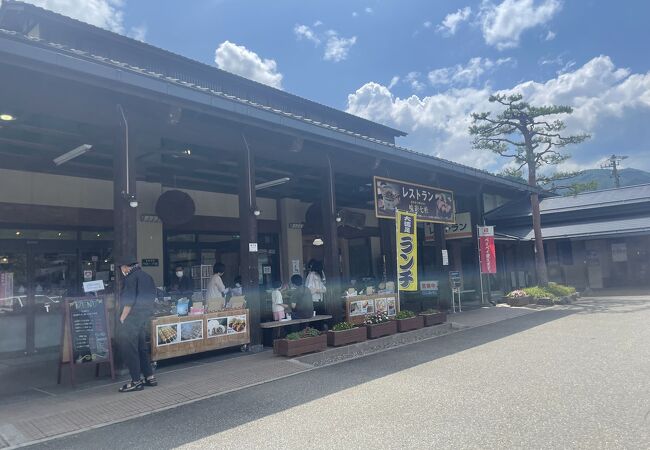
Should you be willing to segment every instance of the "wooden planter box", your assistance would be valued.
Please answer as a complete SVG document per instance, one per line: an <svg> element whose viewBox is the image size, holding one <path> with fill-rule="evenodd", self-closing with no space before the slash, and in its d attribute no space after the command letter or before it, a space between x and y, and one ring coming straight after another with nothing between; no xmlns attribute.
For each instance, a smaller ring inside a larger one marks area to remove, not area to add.
<svg viewBox="0 0 650 450"><path fill-rule="evenodd" d="M273 345L274 353L278 355L291 357L313 352L323 351L327 346L327 337L324 333L315 337L302 338L297 340L275 339Z"/></svg>
<svg viewBox="0 0 650 450"><path fill-rule="evenodd" d="M424 320L422 316L415 316L415 317L404 319L396 319L398 332L405 332L414 330L422 328L424 325Z"/></svg>
<svg viewBox="0 0 650 450"><path fill-rule="evenodd" d="M368 339L374 339L385 336L391 335L397 333L397 324L395 320L391 320L380 324L366 325Z"/></svg>
<svg viewBox="0 0 650 450"><path fill-rule="evenodd" d="M337 347L365 341L367 338L367 332L366 328L362 326L347 330L337 331L333 331L331 330L327 332L327 344L333 347Z"/></svg>
<svg viewBox="0 0 650 450"><path fill-rule="evenodd" d="M427 327L440 324L446 322L446 313L442 312L431 314L419 314L424 320L424 327Z"/></svg>
<svg viewBox="0 0 650 450"><path fill-rule="evenodd" d="M525 297L508 298L508 304L511 306L525 306L533 302L533 298L530 296L523 296Z"/></svg>

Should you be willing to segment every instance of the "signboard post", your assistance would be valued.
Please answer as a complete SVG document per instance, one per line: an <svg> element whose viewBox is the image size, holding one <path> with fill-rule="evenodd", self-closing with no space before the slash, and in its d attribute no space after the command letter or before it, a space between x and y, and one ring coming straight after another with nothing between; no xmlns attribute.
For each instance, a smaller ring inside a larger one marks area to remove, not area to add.
<svg viewBox="0 0 650 450"><path fill-rule="evenodd" d="M496 258L494 238L494 226L478 226L479 260L480 269L481 299L481 303L485 304L483 285L483 274L492 274L496 273Z"/></svg>
<svg viewBox="0 0 650 450"><path fill-rule="evenodd" d="M98 374L99 364L106 362L110 364L111 379L115 379L115 374L111 342L111 335L109 327L106 304L103 297L83 297L66 299L65 306L61 347L61 355L58 374L58 384L61 380L62 366L69 363L71 384L75 385L75 377L74 373L76 365L91 363L96 364L96 375Z"/></svg>
<svg viewBox="0 0 650 450"><path fill-rule="evenodd" d="M398 291L417 291L418 287L417 252L417 235L416 214L405 212L398 210L396 218L396 235L397 271Z"/></svg>
<svg viewBox="0 0 650 450"><path fill-rule="evenodd" d="M452 292L452 310L455 314L456 310L456 295L458 299L458 306L459 312L462 312L461 297L462 285L462 281L460 271L450 271L449 276L450 284Z"/></svg>

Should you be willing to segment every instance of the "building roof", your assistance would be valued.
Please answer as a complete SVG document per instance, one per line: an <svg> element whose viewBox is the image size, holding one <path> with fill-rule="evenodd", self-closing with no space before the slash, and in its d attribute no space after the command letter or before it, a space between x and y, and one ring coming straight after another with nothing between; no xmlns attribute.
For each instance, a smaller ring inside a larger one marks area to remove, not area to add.
<svg viewBox="0 0 650 450"><path fill-rule="evenodd" d="M580 223L558 224L542 226L542 235L544 240L563 239L595 238L628 235L641 234L650 232L650 215L646 215L638 217L593 221ZM534 235L532 226L522 226L524 227L502 228L495 228L495 234L497 239L530 241L534 240Z"/></svg>
<svg viewBox="0 0 650 450"><path fill-rule="evenodd" d="M34 5L14 0L5 0L0 8L0 28L16 31L92 54L98 55L180 80L205 87L257 103L310 118L315 121L326 123L376 138L393 142L395 137L407 135L403 131L341 111L255 81L240 76L146 43L51 11Z"/></svg>
<svg viewBox="0 0 650 450"><path fill-rule="evenodd" d="M650 202L650 183L640 185L581 193L574 196L559 196L540 199L540 211L542 215L561 214L571 212L593 210ZM527 198L519 201L509 203L486 214L486 219L493 221L515 218L522 218L531 216L531 209L530 202Z"/></svg>
<svg viewBox="0 0 650 450"><path fill-rule="evenodd" d="M57 65L70 70L85 71L87 76L103 76L108 79L122 83L129 83L140 89L145 87L160 93L218 108L251 118L268 121L277 125L311 133L376 152L378 158L386 155L403 157L407 160L444 170L449 170L453 175L475 178L484 182L521 191L529 191L533 189L526 184L500 177L488 172L401 147L393 143L295 113L212 88L197 81L186 81L182 75L172 76L122 61L21 32L2 28L2 21L9 6L24 8L27 12L61 18L75 26L86 27L108 37L118 37L136 46L145 46L162 52L170 58L169 64L188 59L156 48L140 42L21 2L5 1L0 9L0 51L23 58L33 58L43 63ZM251 81L259 89L274 93L282 91ZM338 111L348 117L375 123ZM65 56L61 58L49 56L50 52ZM174 88L161 88L160 83L174 86ZM218 69L193 62L214 71ZM311 102L321 108L327 107ZM102 71L101 66L109 69Z"/></svg>

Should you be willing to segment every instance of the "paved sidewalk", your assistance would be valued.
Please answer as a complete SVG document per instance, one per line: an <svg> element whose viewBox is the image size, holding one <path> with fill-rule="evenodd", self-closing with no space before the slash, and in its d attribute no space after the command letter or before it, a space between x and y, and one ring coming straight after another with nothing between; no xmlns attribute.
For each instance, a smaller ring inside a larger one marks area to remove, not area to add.
<svg viewBox="0 0 650 450"><path fill-rule="evenodd" d="M32 399L0 409L0 447L19 446L103 426L171 408L206 398L272 381L314 369L318 365L302 363L299 359L294 360L277 357L270 351L177 369L157 374L161 386L145 389L142 393L118 394L117 389L124 381L83 389L71 389L47 398ZM490 307L450 315L448 319L455 329L465 329L505 320L534 312L526 308ZM400 339L415 342L433 337L420 330L399 335ZM332 349L318 354L317 358L328 358L328 352L335 352L340 350ZM440 334L452 332L448 325ZM379 338L372 345L382 346ZM385 349L392 348L387 344ZM360 353L357 357L366 356Z"/></svg>

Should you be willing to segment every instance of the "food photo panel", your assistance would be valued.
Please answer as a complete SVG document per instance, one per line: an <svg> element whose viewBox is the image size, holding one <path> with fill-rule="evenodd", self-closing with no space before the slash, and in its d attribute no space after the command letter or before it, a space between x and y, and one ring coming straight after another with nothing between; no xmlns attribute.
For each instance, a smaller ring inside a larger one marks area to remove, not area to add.
<svg viewBox="0 0 650 450"><path fill-rule="evenodd" d="M222 317L216 318L208 319L207 324L207 328L208 338L213 338L223 336L227 334L228 324L228 317Z"/></svg>
<svg viewBox="0 0 650 450"><path fill-rule="evenodd" d="M231 334L242 333L246 331L246 325L247 327L246 319L246 315L241 315L237 316L228 316L228 325L227 334Z"/></svg>
<svg viewBox="0 0 650 450"><path fill-rule="evenodd" d="M156 325L157 345L162 346L174 344L178 343L180 338L179 333L178 327L178 323L174 324Z"/></svg>
<svg viewBox="0 0 650 450"><path fill-rule="evenodd" d="M186 341L203 340L203 321L201 320L194 321L184 322L180 324L181 332L181 341L185 342Z"/></svg>

